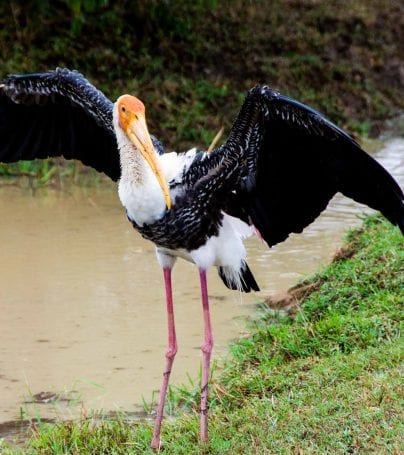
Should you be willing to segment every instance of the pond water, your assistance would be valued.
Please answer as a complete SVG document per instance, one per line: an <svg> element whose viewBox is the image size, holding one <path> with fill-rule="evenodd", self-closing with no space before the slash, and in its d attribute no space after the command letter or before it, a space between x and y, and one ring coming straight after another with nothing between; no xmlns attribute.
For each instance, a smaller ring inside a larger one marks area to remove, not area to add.
<svg viewBox="0 0 404 455"><path fill-rule="evenodd" d="M0 182L0 237L1 241L0 266L0 423L24 416L72 418L93 409L135 411L141 409L142 399L150 402L153 392L160 387L166 342L166 316L162 274L156 260L153 245L140 237L127 221L114 187L106 184L96 188L72 188L62 191L49 188L39 189L34 196L29 188ZM269 251L257 238L247 241L249 264L262 290L259 294L240 295L225 288L215 271L209 272L208 281L215 341L214 358L225 356L227 344L246 330L246 318L256 311L255 304L266 295L285 290L298 280L318 270L329 261L340 245L346 228L359 225L363 206L341 197L336 197L326 212L301 235L294 236ZM179 351L174 364L171 383L178 385L198 376L201 359L200 347L203 334L198 274L195 267L179 260L173 272L174 300ZM404 139L395 139L387 142L375 155L403 185L404 167Z"/></svg>

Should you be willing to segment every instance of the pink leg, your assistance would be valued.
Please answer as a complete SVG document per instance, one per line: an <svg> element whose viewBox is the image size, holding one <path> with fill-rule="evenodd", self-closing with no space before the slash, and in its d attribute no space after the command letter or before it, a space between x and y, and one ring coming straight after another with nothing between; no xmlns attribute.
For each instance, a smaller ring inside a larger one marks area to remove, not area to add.
<svg viewBox="0 0 404 455"><path fill-rule="evenodd" d="M177 345L175 329L173 305L171 279L171 268L163 268L164 276L166 295L166 300L168 323L168 347L166 353L166 366L163 375L163 382L161 387L154 430L153 438L151 444L151 448L158 449L160 445L160 432L163 415L164 405L166 395L172 366L177 350Z"/></svg>
<svg viewBox="0 0 404 455"><path fill-rule="evenodd" d="M206 443L208 442L208 422L207 418L208 414L208 392L209 370L211 354L213 346L213 338L212 334L209 307L206 274L206 270L200 269L199 271L200 275L200 279L202 299L204 323L204 342L202 346L203 359L202 370L201 406L200 435L201 442Z"/></svg>

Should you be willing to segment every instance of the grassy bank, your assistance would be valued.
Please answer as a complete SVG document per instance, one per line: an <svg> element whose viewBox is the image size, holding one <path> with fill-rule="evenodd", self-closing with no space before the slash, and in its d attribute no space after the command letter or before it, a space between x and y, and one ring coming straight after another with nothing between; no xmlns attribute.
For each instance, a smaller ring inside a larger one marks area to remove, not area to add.
<svg viewBox="0 0 404 455"><path fill-rule="evenodd" d="M325 269L305 282L313 284L311 293L304 298L299 312L293 320L263 309L263 315L251 326L251 335L233 344L228 362L217 370L210 389L210 446L198 446L198 390L178 390L170 395L177 419L163 423L164 453L187 454L195 453L230 454L301 453L399 453L403 448L402 431L403 411L400 405L400 375L402 367L402 341L400 334L403 305L402 295L404 254L402 237L398 230L378 218L367 219L363 229L350 233L343 254ZM38 423L32 439L22 453L139 454L147 453L152 431L151 422L127 423L124 415L120 420L90 419L79 422L48 425ZM20 453L16 451L3 449L4 453Z"/></svg>
<svg viewBox="0 0 404 455"><path fill-rule="evenodd" d="M234 0L227 2L212 0L162 2L151 0L109 2L105 0L32 0L0 2L0 74L44 71L60 66L79 69L113 99L125 92L138 94L147 106L150 129L169 149L184 150L192 146L206 148L222 126L228 131L247 90L257 83L265 83L321 111L335 123L353 133L377 135L382 130L384 120L403 110L404 3L399 0L355 0L342 8L340 0L320 1L314 0L254 1ZM13 167L10 172L38 172L35 168ZM39 170L41 179L47 171Z"/></svg>

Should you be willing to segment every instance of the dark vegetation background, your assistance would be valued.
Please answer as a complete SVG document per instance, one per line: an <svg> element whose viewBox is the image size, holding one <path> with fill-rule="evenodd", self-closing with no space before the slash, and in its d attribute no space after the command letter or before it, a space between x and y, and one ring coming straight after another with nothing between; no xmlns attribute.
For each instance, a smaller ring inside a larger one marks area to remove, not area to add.
<svg viewBox="0 0 404 455"><path fill-rule="evenodd" d="M79 0L9 0L0 2L0 52L1 74L43 71L59 66L77 69L113 99L126 91L137 95L147 104L149 128L167 147L179 150L196 145L205 149L221 126L229 127L238 111L246 90L258 83L264 83L316 108L351 133L377 135L383 127L383 121L404 109L404 2L400 0L355 0L351 1L289 0L226 1L212 0L141 0L137 1Z"/></svg>

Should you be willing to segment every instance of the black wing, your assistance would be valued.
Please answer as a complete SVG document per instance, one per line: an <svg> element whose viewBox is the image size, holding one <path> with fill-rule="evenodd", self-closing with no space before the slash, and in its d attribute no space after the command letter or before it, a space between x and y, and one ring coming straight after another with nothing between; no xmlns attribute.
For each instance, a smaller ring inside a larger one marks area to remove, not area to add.
<svg viewBox="0 0 404 455"><path fill-rule="evenodd" d="M61 156L67 159L77 159L116 180L120 178L120 161L112 121L113 103L100 91L93 86L78 72L60 68L46 73L9 76L0 82L0 162L11 162Z"/></svg>
<svg viewBox="0 0 404 455"><path fill-rule="evenodd" d="M290 233L299 233L314 220L326 207L331 198L338 192L379 211L404 232L404 215L403 194L399 186L387 171L364 151L351 137L314 110L277 92L266 87L254 87L249 93L235 122L226 143L211 153L208 157L192 166L184 177L192 185L205 185L205 180L222 178L225 183L228 197L223 208L230 213L255 225L270 247L286 239ZM232 175L232 191L229 192L229 181L222 175L230 170Z"/></svg>

